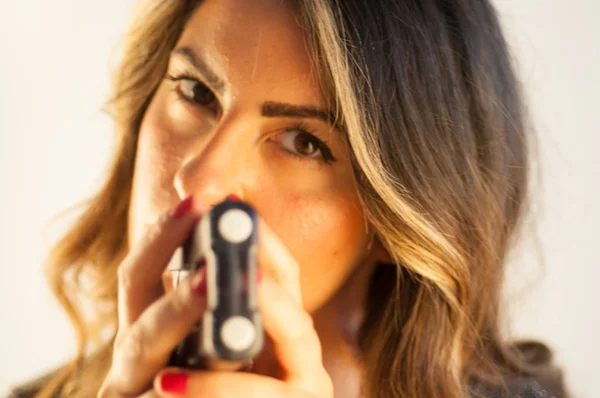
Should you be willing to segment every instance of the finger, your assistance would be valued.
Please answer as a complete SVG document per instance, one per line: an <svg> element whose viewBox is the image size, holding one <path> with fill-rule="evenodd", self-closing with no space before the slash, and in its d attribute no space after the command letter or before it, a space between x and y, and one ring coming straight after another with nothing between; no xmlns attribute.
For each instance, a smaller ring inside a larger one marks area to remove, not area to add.
<svg viewBox="0 0 600 398"><path fill-rule="evenodd" d="M101 390L97 396L97 398L123 398L123 395L112 391L105 390ZM153 389L147 391L141 395L137 396L136 398L161 398L161 396L158 392Z"/></svg>
<svg viewBox="0 0 600 398"><path fill-rule="evenodd" d="M184 339L201 316L206 307L205 289L199 288L204 285L205 271L201 270L186 282L182 284L175 290L159 299L147 309L131 327L127 329L114 349L112 365L107 378L107 382L113 390L127 396L132 396L144 391L151 386L154 375L167 363L174 348Z"/></svg>
<svg viewBox="0 0 600 398"><path fill-rule="evenodd" d="M327 396L332 390L331 381L323 365L320 340L313 325L312 317L306 312L299 302L292 297L289 292L271 278L266 277L261 281L258 291L260 308L263 318L264 327L273 344L273 349L280 365L284 372L284 379L294 385L317 396Z"/></svg>
<svg viewBox="0 0 600 398"><path fill-rule="evenodd" d="M298 264L289 251L263 219L259 217L259 246L258 261L262 268L287 290L297 301L301 303L300 273Z"/></svg>
<svg viewBox="0 0 600 398"><path fill-rule="evenodd" d="M118 299L119 329L126 329L139 317L143 310L163 294L162 275L177 247L181 245L194 226L199 217L198 204L190 197L179 204L177 208L161 216L158 222L152 226L145 236L135 245L121 264L118 273L119 286L118 291Z"/></svg>
<svg viewBox="0 0 600 398"><path fill-rule="evenodd" d="M143 394L143 395L136 397L139 398L161 398L160 394L156 391L156 390L152 389Z"/></svg>
<svg viewBox="0 0 600 398"><path fill-rule="evenodd" d="M248 373L217 372L203 371L185 372L179 369L164 369L155 379L154 386L160 397L221 398L260 398L271 397L304 398L314 397L305 392L274 378ZM324 396L318 398L328 398Z"/></svg>
<svg viewBox="0 0 600 398"><path fill-rule="evenodd" d="M113 389L109 386L103 385L99 390L98 394L97 394L96 398L122 398L127 397L119 392ZM137 395L136 398L161 398L161 395L153 388L140 395ZM128 398L131 396L127 396Z"/></svg>

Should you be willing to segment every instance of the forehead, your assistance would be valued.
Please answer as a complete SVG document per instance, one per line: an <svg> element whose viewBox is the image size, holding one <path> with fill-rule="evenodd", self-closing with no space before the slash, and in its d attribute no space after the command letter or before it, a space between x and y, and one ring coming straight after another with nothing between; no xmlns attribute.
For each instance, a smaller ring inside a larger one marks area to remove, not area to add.
<svg viewBox="0 0 600 398"><path fill-rule="evenodd" d="M201 3L188 22L177 45L189 47L229 86L234 95L239 95L249 89L259 90L266 100L294 100L303 102L310 101L318 104L322 102L316 78L317 74L313 69L305 39L304 32L294 8L286 1L276 0L207 0ZM288 92L282 98L282 91Z"/></svg>

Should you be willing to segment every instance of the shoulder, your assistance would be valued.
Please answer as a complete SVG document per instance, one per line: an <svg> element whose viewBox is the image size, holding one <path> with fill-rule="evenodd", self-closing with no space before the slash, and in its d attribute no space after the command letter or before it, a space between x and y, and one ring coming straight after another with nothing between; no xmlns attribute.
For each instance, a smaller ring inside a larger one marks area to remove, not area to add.
<svg viewBox="0 0 600 398"><path fill-rule="evenodd" d="M6 394L2 395L0 391L0 396L4 398L34 398L37 393L47 384L54 378L56 377L63 368L58 368L44 374L33 379L23 383L15 386Z"/></svg>
<svg viewBox="0 0 600 398"><path fill-rule="evenodd" d="M555 395L555 392L542 387L538 381L532 378L525 378L512 381L507 389L487 387L480 384L476 384L471 391L471 397L476 398L563 398L565 395Z"/></svg>
<svg viewBox="0 0 600 398"><path fill-rule="evenodd" d="M546 345L533 341L523 341L515 343L512 347L527 366L528 371L527 375L522 373L506 377L502 386L492 386L479 382L475 382L470 386L471 396L481 398L569 398L569 393L564 381L563 371L553 360L553 353Z"/></svg>

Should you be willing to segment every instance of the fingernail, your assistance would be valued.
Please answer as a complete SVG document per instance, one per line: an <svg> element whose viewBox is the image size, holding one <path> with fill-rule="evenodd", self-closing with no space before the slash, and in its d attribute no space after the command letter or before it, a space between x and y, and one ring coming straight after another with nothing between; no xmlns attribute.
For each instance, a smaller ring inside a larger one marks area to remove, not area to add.
<svg viewBox="0 0 600 398"><path fill-rule="evenodd" d="M207 284L206 271L204 267L204 262L202 262L202 268L199 269L195 276L193 283L193 290L196 295L201 297L205 297L207 293ZM200 260L203 261L204 259Z"/></svg>
<svg viewBox="0 0 600 398"><path fill-rule="evenodd" d="M161 376L160 384L162 390L168 393L177 394L181 394L185 393L187 389L188 379L188 375L183 373L166 373Z"/></svg>
<svg viewBox="0 0 600 398"><path fill-rule="evenodd" d="M238 196L234 194L230 194L229 196L228 194L228 198L233 201L240 202L241 202L241 200Z"/></svg>
<svg viewBox="0 0 600 398"><path fill-rule="evenodd" d="M256 278L257 284L261 284L260 283L262 279L262 273L261 269L257 269L256 272Z"/></svg>
<svg viewBox="0 0 600 398"><path fill-rule="evenodd" d="M174 210L173 213L173 218L181 218L185 215L192 209L193 205L193 196L190 196L180 202Z"/></svg>

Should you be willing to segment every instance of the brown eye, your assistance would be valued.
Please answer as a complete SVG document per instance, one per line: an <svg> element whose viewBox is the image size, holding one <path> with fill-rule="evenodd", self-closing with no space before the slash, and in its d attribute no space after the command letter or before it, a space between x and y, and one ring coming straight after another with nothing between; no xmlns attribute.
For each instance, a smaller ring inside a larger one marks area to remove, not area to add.
<svg viewBox="0 0 600 398"><path fill-rule="evenodd" d="M288 150L299 155L308 157L312 157L319 153L320 147L320 143L318 139L310 134L309 133L297 130L292 130L284 133L285 135L282 144Z"/></svg>
<svg viewBox="0 0 600 398"><path fill-rule="evenodd" d="M292 128L283 131L280 144L285 150L287 152L301 159L322 161L329 164L336 161L327 144L312 134L301 128Z"/></svg>
<svg viewBox="0 0 600 398"><path fill-rule="evenodd" d="M209 106L215 102L216 98L212 91L205 85L195 80L189 79L182 79L179 83L179 90L182 96L187 100L194 103L204 106Z"/></svg>
<svg viewBox="0 0 600 398"><path fill-rule="evenodd" d="M303 155L310 156L314 155L319 149L319 143L315 138L315 137L307 133L302 132L295 137L294 144L295 148L299 153Z"/></svg>

